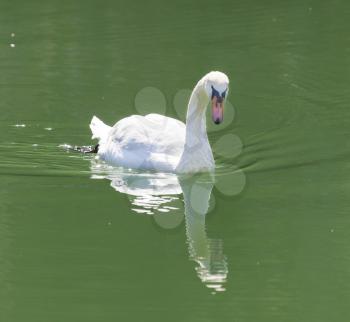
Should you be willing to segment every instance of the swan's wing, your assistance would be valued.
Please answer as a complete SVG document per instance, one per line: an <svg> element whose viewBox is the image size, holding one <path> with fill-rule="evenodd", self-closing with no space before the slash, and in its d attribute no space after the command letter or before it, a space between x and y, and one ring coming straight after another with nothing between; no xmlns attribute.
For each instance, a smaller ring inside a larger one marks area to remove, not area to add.
<svg viewBox="0 0 350 322"><path fill-rule="evenodd" d="M111 140L122 148L129 150L143 150L143 152L163 153L172 154L177 154L179 149L183 149L185 137L185 124L177 120L157 114L149 114L145 116L135 115L120 120L113 128L110 133Z"/></svg>
<svg viewBox="0 0 350 322"><path fill-rule="evenodd" d="M145 120L146 119L158 125L159 127L164 128L164 127L171 128L174 130L182 131L185 130L185 124L182 122L176 119L169 117L164 116L159 114L152 113L145 116Z"/></svg>
<svg viewBox="0 0 350 322"><path fill-rule="evenodd" d="M162 170L166 171L174 169L182 153L185 140L185 125L181 122L171 118L156 114L150 114L146 116L133 115L117 122L109 132L106 144L102 144L99 149L99 154L108 162L132 168L142 168Z"/></svg>

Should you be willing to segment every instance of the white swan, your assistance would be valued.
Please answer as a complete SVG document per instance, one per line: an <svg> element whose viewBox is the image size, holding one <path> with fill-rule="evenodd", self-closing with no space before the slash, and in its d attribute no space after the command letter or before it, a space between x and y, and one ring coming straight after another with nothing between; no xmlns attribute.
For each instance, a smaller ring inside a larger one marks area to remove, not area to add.
<svg viewBox="0 0 350 322"><path fill-rule="evenodd" d="M182 122L172 118L157 114L149 114L145 116L135 115L120 120L112 127L105 124L95 116L91 120L90 126L92 133L92 139L99 139L98 154L100 158L110 164L129 168L181 173L190 173L212 171L216 168L206 131L206 121L205 112L210 99L212 103L212 119L217 125L223 121L223 104L228 92L229 78L222 72L214 71L207 74L199 80L193 91L189 100L186 121L186 125Z"/></svg>

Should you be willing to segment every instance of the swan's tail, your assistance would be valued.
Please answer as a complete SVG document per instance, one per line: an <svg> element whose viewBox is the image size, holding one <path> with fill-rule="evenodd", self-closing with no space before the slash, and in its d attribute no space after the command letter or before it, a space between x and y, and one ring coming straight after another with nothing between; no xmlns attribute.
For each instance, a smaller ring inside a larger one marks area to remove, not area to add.
<svg viewBox="0 0 350 322"><path fill-rule="evenodd" d="M111 129L111 127L102 122L100 119L95 116L94 115L90 123L90 128L92 132L92 139L98 139L100 143L101 143L105 142Z"/></svg>

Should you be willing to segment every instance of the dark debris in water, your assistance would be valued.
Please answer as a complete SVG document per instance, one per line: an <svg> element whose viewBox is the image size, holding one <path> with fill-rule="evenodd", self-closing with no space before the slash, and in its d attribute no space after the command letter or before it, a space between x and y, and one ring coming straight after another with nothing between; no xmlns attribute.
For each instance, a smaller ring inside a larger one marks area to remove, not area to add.
<svg viewBox="0 0 350 322"><path fill-rule="evenodd" d="M97 144L98 145L90 146L75 146L71 149L74 151L86 154L87 153L96 153L98 152L98 148L100 146Z"/></svg>
<svg viewBox="0 0 350 322"><path fill-rule="evenodd" d="M70 151L82 153L86 154L91 153L97 153L99 145L87 146L73 146L65 144L60 146L61 147L62 147L68 151Z"/></svg>

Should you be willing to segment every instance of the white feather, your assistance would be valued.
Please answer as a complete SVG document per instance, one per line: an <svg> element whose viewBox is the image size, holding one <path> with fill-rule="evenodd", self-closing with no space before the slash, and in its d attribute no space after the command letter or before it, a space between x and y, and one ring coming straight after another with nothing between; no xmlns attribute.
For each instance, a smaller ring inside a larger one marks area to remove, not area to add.
<svg viewBox="0 0 350 322"><path fill-rule="evenodd" d="M101 142L105 142L107 140L111 127L107 125L97 117L95 116L94 115L90 123L90 128L92 132L92 139L97 139L101 141Z"/></svg>

